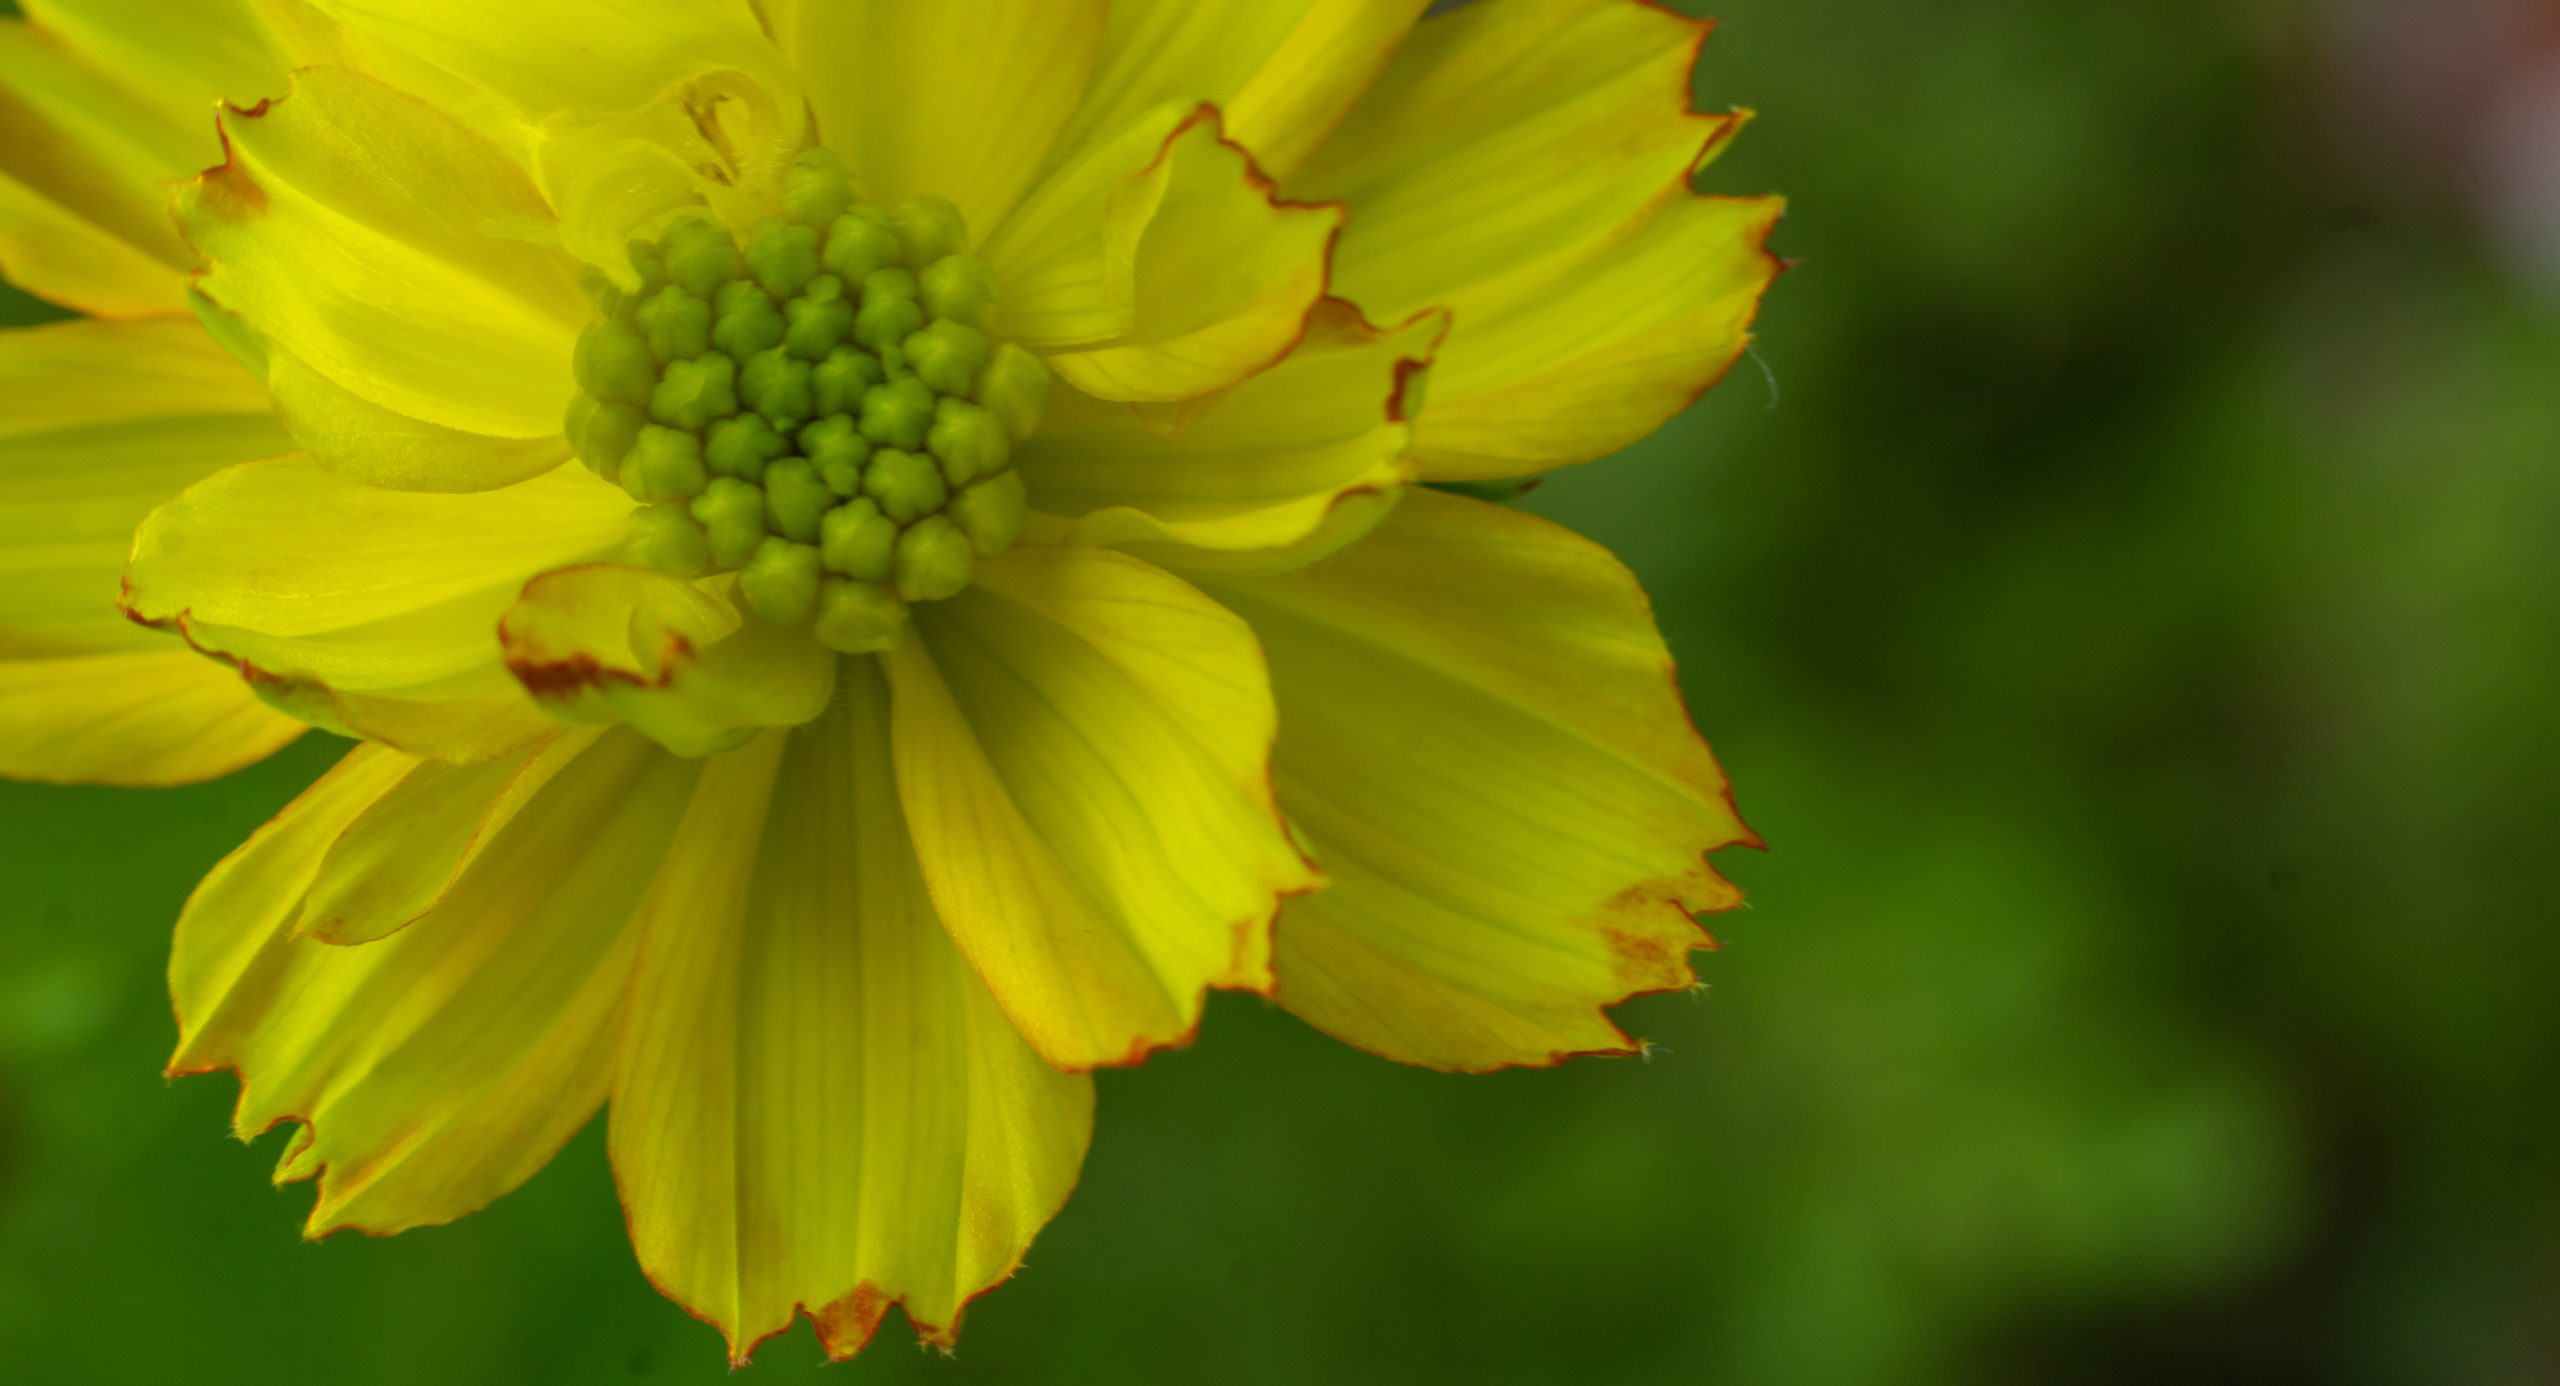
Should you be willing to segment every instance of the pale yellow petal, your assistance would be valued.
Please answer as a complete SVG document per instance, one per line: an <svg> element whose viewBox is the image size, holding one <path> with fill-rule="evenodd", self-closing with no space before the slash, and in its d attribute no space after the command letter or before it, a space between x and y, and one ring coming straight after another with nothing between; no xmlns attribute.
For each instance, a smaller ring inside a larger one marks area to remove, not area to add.
<svg viewBox="0 0 2560 1386"><path fill-rule="evenodd" d="M914 637L889 657L898 781L925 877L944 921L1018 1027L1050 1062L1075 1069L1130 1062L1189 1035L1208 987L1259 989L1267 985L1267 924L1280 896L1313 887L1316 878L1279 825L1267 782L1273 716L1261 657L1244 625L1182 582L1127 556L1092 549L1026 546L982 567L977 588L919 612Z"/></svg>
<svg viewBox="0 0 2560 1386"><path fill-rule="evenodd" d="M269 755L306 730L304 724L275 713L255 698L235 670L163 639L167 647L0 661L0 777L56 782L149 786L192 783L230 773Z"/></svg>
<svg viewBox="0 0 2560 1386"><path fill-rule="evenodd" d="M1415 450L1427 478L1449 480L1508 476L1596 459L1639 441L1722 379L1749 344L1749 328L1764 294L1782 267L1764 247L1784 207L1778 200L1683 196L1658 207L1626 236L1568 264L1539 266L1474 291L1476 331L1457 327L1436 363L1429 403L1418 420Z"/></svg>
<svg viewBox="0 0 2560 1386"><path fill-rule="evenodd" d="M1227 111L1229 131L1273 174L1288 174L1356 101L1427 4L1427 0L1116 0L1086 99L1062 148L1109 136L1135 116L1167 100L1212 102Z"/></svg>
<svg viewBox="0 0 2560 1386"><path fill-rule="evenodd" d="M545 0L532 6L511 0L309 0L315 8L341 22L366 42L403 51L498 97L535 125L561 115L619 115L658 101L689 81L718 70L745 73L797 97L782 60L744 0Z"/></svg>
<svg viewBox="0 0 2560 1386"><path fill-rule="evenodd" d="M553 228L552 211L524 173L498 146L433 107L367 77L328 68L299 73L294 94L259 113L228 116L231 160L180 190L174 206L189 239L213 264L199 282L210 297L347 390L411 418L475 433L523 438L555 431L573 391L570 366L576 333L594 314L570 257L541 243Z"/></svg>
<svg viewBox="0 0 2560 1386"><path fill-rule="evenodd" d="M525 732L545 725L503 667L498 623L534 576L611 554L627 534L630 498L581 468L562 468L504 489L453 495L391 491L359 485L298 456L228 468L155 511L140 529L126 578L125 607L135 618L181 629L194 644L253 666L272 701L307 716L316 702L336 707L349 727L424 753L460 760L521 749ZM444 703L466 713L448 720L435 710ZM492 717L504 718L509 734L493 737Z"/></svg>
<svg viewBox="0 0 2560 1386"><path fill-rule="evenodd" d="M496 489L532 478L570 459L570 448L556 421L540 436L525 438L494 437L449 428L400 414L352 392L282 348L269 347L267 379L277 411L296 442L320 464L357 483L393 489L450 492Z"/></svg>
<svg viewBox="0 0 2560 1386"><path fill-rule="evenodd" d="M63 209L166 265L174 276L194 262L165 212L165 182L204 167L221 156L208 99L201 122L184 124L53 37L16 20L0 20L0 171Z"/></svg>
<svg viewBox="0 0 2560 1386"><path fill-rule="evenodd" d="M1274 363L1299 341L1326 289L1331 248L1346 215L1340 206L1285 202L1239 147L1223 139L1215 114L1205 109L1176 130L1154 164L1110 193L1103 232L1105 246L1129 245L1133 325L1116 343L1053 354L1048 363L1062 379L1096 398L1119 401L1176 401L1227 387Z"/></svg>
<svg viewBox="0 0 2560 1386"><path fill-rule="evenodd" d="M1689 179L1742 125L1742 116L1690 112L1691 69L1711 25L1638 0L1485 0L1426 20L1292 187L1303 195L1343 200L1358 209L1336 255L1336 289L1388 322L1437 305L1458 324L1442 353L1416 445L1427 475L1439 480L1502 476L1595 459L1641 438L1719 379L1747 344L1747 325L1778 264L1762 250L1778 204L1692 198Z"/></svg>
<svg viewBox="0 0 2560 1386"><path fill-rule="evenodd" d="M1446 325L1438 318L1423 318L1401 331L1379 331L1338 299L1318 310L1305 341L1282 362L1229 390L1182 406L1172 419L1152 417L1139 406L1098 401L1073 390L1059 391L1037 435L1018 455L1036 512L1033 534L1058 541L1126 546L1153 561L1179 563L1196 556L1262 552L1300 545L1353 495L1391 491L1407 479L1409 389Z"/></svg>
<svg viewBox="0 0 2560 1386"><path fill-rule="evenodd" d="M1374 533L1326 562L1283 577L1212 586L1251 622L1270 652L1282 723L1277 762L1282 802L1329 874L1326 890L1287 905L1274 945L1281 1003L1332 1033L1394 1059L1462 1070L1551 1063L1571 1053L1635 1051L1604 1009L1634 993L1689 986L1688 952L1708 942L1687 911L1732 907L1740 898L1703 860L1709 850L1753 839L1733 811L1725 778L1687 720L1667 655L1634 579L1603 550L1548 523L1499 506L1418 489Z"/></svg>
<svg viewBox="0 0 2560 1386"><path fill-rule="evenodd" d="M1006 1277L1071 1188L1092 1127L1091 1079L1048 1068L1013 1029L939 924L918 873L891 776L885 690L873 661L855 662L841 702L824 720L711 761L649 906L612 1114L611 1147L635 1245L651 1280L725 1333L738 1360L806 1309L831 1357L852 1356L896 1302L928 1343L950 1344L964 1303Z"/></svg>
<svg viewBox="0 0 2560 1386"><path fill-rule="evenodd" d="M547 711L566 722L631 725L680 754L695 756L741 747L760 729L805 723L826 710L834 685L837 657L807 634L748 617L731 601L725 582L697 586L658 571L626 565L593 564L548 573L528 585L500 626L508 670Z"/></svg>
<svg viewBox="0 0 2560 1386"><path fill-rule="evenodd" d="M295 921L295 932L336 944L362 944L392 935L429 912L525 806L592 747L601 732L571 729L517 755L462 766L422 759L392 788L366 808L332 844Z"/></svg>
<svg viewBox="0 0 2560 1386"><path fill-rule="evenodd" d="M1104 26L1104 0L837 0L827 4L798 6L780 37L807 87L822 141L844 156L870 198L889 205L926 193L947 198L959 208L971 229L982 238L1003 220L1041 169L1056 134L1080 97Z"/></svg>
<svg viewBox="0 0 2560 1386"><path fill-rule="evenodd" d="M0 706L0 774L54 780L165 783L212 777L264 756L299 729L265 709L231 668L201 658L168 637L137 628L115 608L119 577L136 526L150 509L218 467L288 449L257 385L191 321L73 322L0 333Z"/></svg>
<svg viewBox="0 0 2560 1386"><path fill-rule="evenodd" d="M207 137L217 102L244 107L285 93L289 69L250 0L22 0L21 7L36 25L56 35L103 71L115 75L137 94L165 108L167 123Z"/></svg>
<svg viewBox="0 0 2560 1386"><path fill-rule="evenodd" d="M436 912L389 940L345 948L294 934L291 919L331 842L413 769L407 757L363 747L206 877L181 917L170 971L181 1036L172 1074L235 1069L243 1081L234 1127L245 1139L287 1120L302 1125L276 1171L279 1182L316 1177L320 1189L306 1227L311 1236L348 1226L379 1234L448 1221L477 1209L530 1177L592 1114L609 1088L635 936L629 922L687 800L694 768L629 735L605 738L561 775L493 841Z"/></svg>
<svg viewBox="0 0 2560 1386"><path fill-rule="evenodd" d="M0 171L0 275L32 294L79 311L110 319L183 315L187 281L167 264L72 213L32 187Z"/></svg>

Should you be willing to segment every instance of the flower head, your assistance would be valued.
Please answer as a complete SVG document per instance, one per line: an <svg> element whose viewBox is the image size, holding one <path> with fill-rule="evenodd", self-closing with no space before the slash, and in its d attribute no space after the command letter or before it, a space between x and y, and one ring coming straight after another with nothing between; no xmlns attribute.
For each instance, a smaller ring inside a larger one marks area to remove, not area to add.
<svg viewBox="0 0 2560 1386"><path fill-rule="evenodd" d="M806 1309L832 1354L858 1350L892 1302L939 1343L1067 1196L1091 1126L1090 1071L1189 1040L1208 989L1251 989L1385 1056L1466 1071L1634 1050L1605 1008L1689 980L1696 912L1736 902L1704 854L1750 837L1683 711L1641 593L1607 554L1547 523L1426 485L1516 476L1607 455L1669 417L1729 368L1775 265L1762 248L1776 203L1693 196L1688 178L1742 123L1685 109L1701 26L1633 0L1489 0L1424 20L1422 0L553 0L230 0L184 9L188 43L155 34L136 3L29 3L37 26L0 29L0 112L47 124L69 157L0 153L0 265L95 319L0 338L0 468L15 595L0 594L0 695L36 733L0 732L0 769L157 783L220 773L315 725L365 742L208 877L181 918L173 966L182 1071L238 1070L242 1134L299 1123L277 1177L319 1182L310 1228L392 1231L464 1215L524 1180L600 1107L642 1266L744 1354ZM188 115L221 97L220 142Z"/></svg>

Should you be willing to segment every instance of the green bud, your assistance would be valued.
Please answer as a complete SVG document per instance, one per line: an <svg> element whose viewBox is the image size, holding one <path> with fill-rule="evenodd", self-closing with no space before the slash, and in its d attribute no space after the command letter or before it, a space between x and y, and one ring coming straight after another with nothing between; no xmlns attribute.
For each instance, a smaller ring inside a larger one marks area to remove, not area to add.
<svg viewBox="0 0 2560 1386"><path fill-rule="evenodd" d="M964 486L979 478L1003 470L1009 460L1010 445L1004 428L991 411L963 400L946 397L936 401L934 421L928 433L927 443L947 480L954 486Z"/></svg>
<svg viewBox="0 0 2560 1386"><path fill-rule="evenodd" d="M708 354L697 358L669 363L649 397L650 416L660 424L701 431L714 421L737 413L736 362L726 355Z"/></svg>
<svg viewBox="0 0 2560 1386"><path fill-rule="evenodd" d="M931 459L915 453L886 448L875 451L863 470L863 493L877 502L882 512L903 525L939 510L947 499L948 489Z"/></svg>
<svg viewBox="0 0 2560 1386"><path fill-rule="evenodd" d="M873 385L884 383L886 376L877 357L857 347L843 346L835 349L812 368L813 414L822 415L858 412L865 392Z"/></svg>
<svg viewBox="0 0 2560 1386"><path fill-rule="evenodd" d="M945 513L967 534L978 557L992 557L1011 547L1019 538L1027 515L1027 489L1020 472L1006 472L971 485L952 499Z"/></svg>
<svg viewBox="0 0 2560 1386"><path fill-rule="evenodd" d="M900 241L903 257L910 266L925 266L966 248L967 234L964 220L957 207L943 197L925 195L902 204L890 214Z"/></svg>
<svg viewBox="0 0 2560 1386"><path fill-rule="evenodd" d="M792 354L809 363L821 360L851 337L857 316L854 304L845 298L842 281L831 274L816 277L802 292L783 307L787 325L785 344Z"/></svg>
<svg viewBox="0 0 2560 1386"><path fill-rule="evenodd" d="M811 367L804 361L795 359L786 347L776 346L748 358L742 372L739 393L744 406L768 417L779 427L788 430L814 414Z"/></svg>
<svg viewBox="0 0 2560 1386"><path fill-rule="evenodd" d="M824 566L832 572L863 581L886 581L893 571L893 555L901 526L886 516L870 498L856 498L827 512L821 522L821 552Z"/></svg>
<svg viewBox="0 0 2560 1386"><path fill-rule="evenodd" d="M712 558L719 567L732 570L747 562L767 536L764 524L764 501L762 491L752 483L726 477L713 480L691 506L691 514L703 526Z"/></svg>
<svg viewBox="0 0 2560 1386"><path fill-rule="evenodd" d="M751 279L736 279L723 284L710 300L716 316L724 316L733 312L746 311L759 302L770 307L774 301Z"/></svg>
<svg viewBox="0 0 2560 1386"><path fill-rule="evenodd" d="M635 329L609 320L600 320L584 328L573 353L573 374L579 386L603 402L646 406L658 371L645 339Z"/></svg>
<svg viewBox="0 0 2560 1386"><path fill-rule="evenodd" d="M635 445L647 421L638 409L626 404L606 404L582 392L572 399L564 430L576 456L609 483L618 479L618 467Z"/></svg>
<svg viewBox="0 0 2560 1386"><path fill-rule="evenodd" d="M801 453L818 466L820 473L839 494L852 494L851 490L834 484L838 474L857 474L872 453L871 444L859 431L853 418L840 414L832 414L803 428L798 436Z"/></svg>
<svg viewBox="0 0 2560 1386"><path fill-rule="evenodd" d="M690 579L712 571L712 556L703 529L682 504L663 504L644 507L632 515L632 528L622 554L626 561Z"/></svg>
<svg viewBox="0 0 2560 1386"><path fill-rule="evenodd" d="M620 482L633 499L648 503L689 499L702 493L708 481L699 439L692 434L664 427L644 426L629 456L622 463Z"/></svg>
<svg viewBox="0 0 2560 1386"><path fill-rule="evenodd" d="M858 582L830 577L823 582L813 631L821 643L843 654L877 653L896 647L908 612L905 603L889 588L877 582Z"/></svg>
<svg viewBox="0 0 2560 1386"><path fill-rule="evenodd" d="M875 271L865 277L860 285L865 300L880 297L920 300L920 287L913 273L903 267L892 266Z"/></svg>
<svg viewBox="0 0 2560 1386"><path fill-rule="evenodd" d="M764 290L776 300L785 300L800 292L820 271L817 231L810 227L769 220L758 224L747 243L744 259L749 273Z"/></svg>
<svg viewBox="0 0 2560 1386"><path fill-rule="evenodd" d="M783 175L781 201L785 215L796 224L825 229L849 209L858 195L853 180L833 152L814 148L799 154Z"/></svg>
<svg viewBox="0 0 2560 1386"><path fill-rule="evenodd" d="M669 280L708 301L724 283L737 279L744 269L737 245L728 233L706 221L688 219L667 231L661 241Z"/></svg>
<svg viewBox="0 0 2560 1386"><path fill-rule="evenodd" d="M976 255L949 255L932 263L920 274L921 299L933 317L965 324L984 332L993 330L996 301L996 284L992 269Z"/></svg>
<svg viewBox="0 0 2560 1386"><path fill-rule="evenodd" d="M790 443L761 412L743 413L714 424L707 434L704 453L708 471L714 475L753 482L760 481L768 464L790 453Z"/></svg>
<svg viewBox="0 0 2560 1386"><path fill-rule="evenodd" d="M818 550L810 545L769 537L761 542L739 575L738 590L750 609L771 623L787 627L808 625L815 613L821 578Z"/></svg>
<svg viewBox="0 0 2560 1386"><path fill-rule="evenodd" d="M1050 381L1048 370L1038 358L1017 346L1009 343L996 347L979 375L971 398L994 414L1003 424L1016 443L1027 441L1035 431L1046 406Z"/></svg>
<svg viewBox="0 0 2560 1386"><path fill-rule="evenodd" d="M742 361L781 344L785 334L785 322L780 311L769 298L751 285L745 285L749 293L733 296L717 310L712 331L713 344L723 353L736 360Z"/></svg>
<svg viewBox="0 0 2560 1386"><path fill-rule="evenodd" d="M634 320L655 359L662 363L704 355L710 348L711 305L681 287L668 285L639 302Z"/></svg>
<svg viewBox="0 0 2560 1386"><path fill-rule="evenodd" d="M923 307L915 298L877 292L866 285L853 330L854 340L876 352L884 353L899 346L924 326L927 318ZM878 277L898 271L883 271Z"/></svg>
<svg viewBox="0 0 2560 1386"><path fill-rule="evenodd" d="M875 207L861 206L838 218L830 228L822 258L827 268L848 284L860 284L875 271L895 265L902 251L898 237L885 212Z"/></svg>
<svg viewBox="0 0 2560 1386"><path fill-rule="evenodd" d="M935 398L931 390L920 379L895 379L865 391L860 424L863 435L876 445L913 449L922 447L933 415Z"/></svg>
<svg viewBox="0 0 2560 1386"><path fill-rule="evenodd" d="M910 602L940 600L957 594L968 586L975 564L970 540L949 518L936 514L906 528L899 537L894 557L894 574L897 593Z"/></svg>
<svg viewBox="0 0 2560 1386"><path fill-rule="evenodd" d="M904 340L905 356L918 376L938 392L947 395L967 395L978 372L987 364L991 348L983 331L956 321L939 320Z"/></svg>
<svg viewBox="0 0 2560 1386"><path fill-rule="evenodd" d="M785 537L808 544L820 538L820 519L837 501L820 477L816 466L806 459L794 457L775 462L767 468L763 481L768 529Z"/></svg>

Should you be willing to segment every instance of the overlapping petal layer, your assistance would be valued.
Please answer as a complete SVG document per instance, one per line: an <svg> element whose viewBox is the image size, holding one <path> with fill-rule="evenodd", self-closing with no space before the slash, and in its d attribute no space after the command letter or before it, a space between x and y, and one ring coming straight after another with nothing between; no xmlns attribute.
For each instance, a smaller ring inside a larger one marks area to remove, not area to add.
<svg viewBox="0 0 2560 1386"><path fill-rule="evenodd" d="M1434 305L1452 311L1458 326L1442 353L1416 447L1427 474L1439 480L1505 476L1595 459L1641 438L1719 379L1747 344L1747 325L1778 265L1762 248L1779 202L1691 197L1688 176L1740 127L1741 117L1690 114L1690 70L1710 25L1631 0L1483 0L1423 23L1294 185L1308 195L1343 199L1358 210L1337 257L1337 289L1385 321Z"/></svg>
<svg viewBox="0 0 2560 1386"><path fill-rule="evenodd" d="M918 873L891 778L886 690L874 665L862 661L827 718L712 762L649 906L613 1108L612 1148L635 1243L652 1280L728 1334L736 1358L808 1309L831 1356L850 1356L868 1340L889 1304L900 1301L926 1342L950 1343L964 1302L1005 1277L1072 1186L1092 1125L1091 1079L1042 1064L944 934Z"/></svg>
<svg viewBox="0 0 2560 1386"><path fill-rule="evenodd" d="M42 31L15 19L0 20L0 265L22 287L72 307L112 318L183 313L185 271L195 260L165 215L165 186L220 157L212 121L213 100L229 85L256 95L282 74L234 51L240 37L226 22L239 18L216 7L178 23L203 42L200 58L172 58L155 71L124 66L130 43L109 43L109 35L132 33L104 12L56 13L47 5L39 17L72 20L67 32Z"/></svg>
<svg viewBox="0 0 2560 1386"><path fill-rule="evenodd" d="M556 727L523 693L502 663L497 625L532 577L609 555L626 536L631 500L581 468L561 468L505 489L459 494L399 492L358 485L297 455L225 469L154 512L140 529L126 578L125 607L137 619L173 626L199 647L241 661L263 677L262 691L323 726L336 723L416 753L461 760L490 758L520 750Z"/></svg>
<svg viewBox="0 0 2560 1386"><path fill-rule="evenodd" d="M299 73L291 98L226 120L231 159L181 190L174 205L188 238L212 263L200 283L209 296L317 372L376 406L449 429L512 439L555 435L571 393L571 347L593 308L577 285L577 263L541 242L555 222L547 202L507 152L453 117L371 78L333 68Z"/></svg>
<svg viewBox="0 0 2560 1386"><path fill-rule="evenodd" d="M390 938L351 948L297 935L292 918L334 842L413 772L414 761L379 748L361 748L211 873L181 916L170 975L181 1031L172 1073L236 1069L244 1082L234 1126L245 1139L286 1120L303 1124L278 1167L277 1180L319 1179L310 1233L353 1227L379 1234L452 1220L476 1209L525 1180L597 1109L612 1082L617 1026L637 937L630 921L685 807L698 768L625 733L602 740L558 775L494 839L433 913Z"/></svg>
<svg viewBox="0 0 2560 1386"><path fill-rule="evenodd" d="M1461 1070L1554 1062L1568 1054L1633 1052L1602 1009L1634 993L1689 985L1688 951L1707 943L1688 911L1731 907L1740 896L1704 863L1705 852L1752 838L1731 808L1725 779L1683 712L1668 658L1634 579L1602 549L1545 522L1478 501L1421 489L1366 538L1326 562L1283 577L1212 585L1254 628L1270 652L1283 722L1277 762L1282 799L1330 876L1326 890L1288 904L1274 945L1281 1003L1333 1034L1389 1057Z"/></svg>
<svg viewBox="0 0 2560 1386"><path fill-rule="evenodd" d="M1054 403L1040 433L1019 456L1037 511L1034 536L1066 542L1130 546L1150 557L1174 562L1291 548L1304 542L1351 495L1388 493L1409 477L1409 388L1445 329L1445 322L1428 314L1399 332L1374 329L1349 304L1331 299L1320 309L1305 341L1283 361L1225 392L1181 405L1169 428L1137 407L1066 392Z"/></svg>
<svg viewBox="0 0 2560 1386"><path fill-rule="evenodd" d="M742 746L761 728L794 726L817 717L828 704L838 665L831 651L798 633L750 619L723 592L706 590L660 572L622 565L596 564L565 569L534 580L501 622L499 635L509 669L532 697L564 722L629 724L682 755L701 755Z"/></svg>
<svg viewBox="0 0 2560 1386"><path fill-rule="evenodd" d="M1052 1063L1073 1069L1127 1063L1189 1036L1209 987L1268 988L1268 925L1281 897L1313 887L1317 878L1282 829L1267 778L1273 715L1262 659L1244 625L1188 586L1133 558L1102 550L1030 546L985 567L980 587L922 613L915 637L888 658L898 779L925 879L946 925L1025 1037Z"/></svg>
<svg viewBox="0 0 2560 1386"><path fill-rule="evenodd" d="M1261 0L1248 4L1202 4L1192 0L1114 0L1095 73L1061 148L1108 136L1128 120L1166 101L1214 103L1228 112L1230 133L1272 174L1288 174L1356 101L1426 5L1428 0Z"/></svg>
<svg viewBox="0 0 2560 1386"><path fill-rule="evenodd" d="M154 785L207 778L257 760L292 738L301 728L258 703L232 669L133 625L115 609L114 593L137 523L153 507L218 467L290 449L254 380L228 359L193 322L172 319L134 323L72 322L0 334L0 775Z"/></svg>

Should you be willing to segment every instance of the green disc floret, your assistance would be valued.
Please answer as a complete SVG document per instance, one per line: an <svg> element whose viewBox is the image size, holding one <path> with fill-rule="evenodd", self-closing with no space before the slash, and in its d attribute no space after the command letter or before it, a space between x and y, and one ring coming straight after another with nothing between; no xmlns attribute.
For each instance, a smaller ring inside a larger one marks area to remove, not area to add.
<svg viewBox="0 0 2560 1386"><path fill-rule="evenodd" d="M801 629L845 654L889 650L901 638L913 603L949 598L967 587L977 565L1019 541L1029 500L1011 453L1036 427L1049 388L1046 366L1020 348L994 340L998 286L951 202L923 196L889 210L867 202L835 155L815 149L796 156L779 180L779 215L738 234L697 209L630 247L629 273L592 271L585 281L600 315L579 337L572 370L579 388L564 421L569 446L588 467L638 500L622 559L690 579L735 573L735 598L756 620Z"/></svg>
<svg viewBox="0 0 2560 1386"><path fill-rule="evenodd" d="M759 412L742 413L713 425L707 434L704 451L707 470L713 475L755 482L761 479L768 464L791 453L791 443Z"/></svg>

